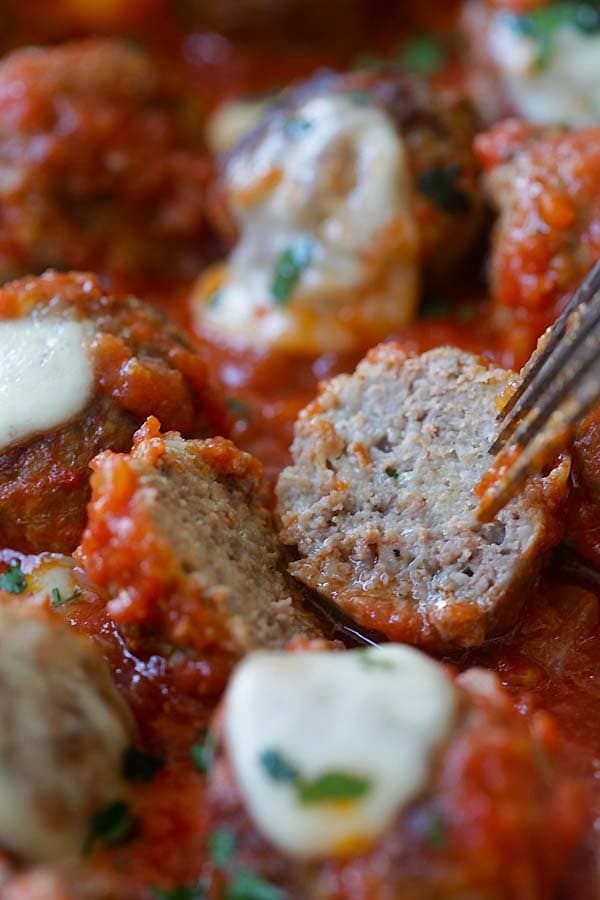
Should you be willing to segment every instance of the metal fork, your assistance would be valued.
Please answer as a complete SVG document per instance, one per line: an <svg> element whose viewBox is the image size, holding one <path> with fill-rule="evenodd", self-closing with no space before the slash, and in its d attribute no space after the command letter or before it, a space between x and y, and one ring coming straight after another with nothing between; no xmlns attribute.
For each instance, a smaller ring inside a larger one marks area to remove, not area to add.
<svg viewBox="0 0 600 900"><path fill-rule="evenodd" d="M496 458L481 483L482 491L476 517L481 521L490 521L509 501L522 486L527 477L555 461L560 451L567 447L577 424L600 399L600 260L591 270L561 315L541 338L536 349L522 370L518 385L498 415L500 430L489 451Z"/></svg>

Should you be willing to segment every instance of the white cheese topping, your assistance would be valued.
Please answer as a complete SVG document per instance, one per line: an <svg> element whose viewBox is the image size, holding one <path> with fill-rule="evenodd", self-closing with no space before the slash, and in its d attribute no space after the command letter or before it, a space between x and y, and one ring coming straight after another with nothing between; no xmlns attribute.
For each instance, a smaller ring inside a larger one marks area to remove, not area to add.
<svg viewBox="0 0 600 900"><path fill-rule="evenodd" d="M40 862L79 858L94 814L105 805L119 797L123 789L120 774L124 749L134 740L135 731L130 714L112 682L108 669L95 645L73 631L52 614L28 609L21 598L17 605L0 605L0 825L0 845L29 861Z"/></svg>
<svg viewBox="0 0 600 900"><path fill-rule="evenodd" d="M540 42L537 38L522 33L516 28L512 17L504 13L497 13L489 33L489 52L503 82L511 106L518 114L531 121L545 123L563 123L575 126L582 126L600 121L600 33L586 33L572 25L562 25L551 32L546 57L540 62Z"/></svg>
<svg viewBox="0 0 600 900"><path fill-rule="evenodd" d="M94 377L92 363L86 350L87 327L82 323L54 318L39 319L25 318L0 322L0 449L23 441L64 424L81 412L89 400L93 389Z"/></svg>
<svg viewBox="0 0 600 900"><path fill-rule="evenodd" d="M380 294L370 310L368 293L356 300L360 315L376 321L379 309L387 329L407 321L415 309L417 272L417 233L413 210L413 184L403 140L388 115L379 108L344 95L334 93L311 97L288 116L282 112L273 118L260 138L232 155L226 170L226 182L231 206L242 237L228 261L227 276L214 301L201 309L200 325L250 343L271 344L296 333L288 342L301 345L303 340L329 348L343 344L343 319L352 317L351 311L340 312L351 292L366 287ZM273 294L273 284L283 253L296 251L301 246L303 260L297 268L289 293L283 300Z"/></svg>
<svg viewBox="0 0 600 900"><path fill-rule="evenodd" d="M224 710L224 734L229 758L247 810L260 831L283 852L300 857L323 857L355 851L384 834L400 811L426 788L436 753L450 733L456 713L456 691L442 667L419 651L402 645L388 645L375 650L342 652L256 653L246 658L237 669L227 691ZM317 801L328 785L335 795L337 778L337 799Z"/></svg>

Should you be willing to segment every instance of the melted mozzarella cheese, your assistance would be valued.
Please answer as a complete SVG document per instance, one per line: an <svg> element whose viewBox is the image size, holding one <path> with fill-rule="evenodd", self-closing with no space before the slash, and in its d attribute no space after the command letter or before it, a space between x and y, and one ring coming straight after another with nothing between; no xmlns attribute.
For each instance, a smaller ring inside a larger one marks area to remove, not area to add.
<svg viewBox="0 0 600 900"><path fill-rule="evenodd" d="M56 861L80 856L94 813L119 796L123 788L120 777L123 752L136 734L130 714L112 682L107 668L96 647L49 613L28 608L21 599L18 605L0 605L0 825L0 846L31 862Z"/></svg>
<svg viewBox="0 0 600 900"><path fill-rule="evenodd" d="M385 832L400 811L426 788L435 756L450 733L456 713L456 691L441 667L419 651L402 645L388 645L375 650L319 653L256 653L246 658L237 669L227 691L224 712L224 731L227 750L241 795L255 824L272 843L287 854L307 858L343 854L364 846ZM368 785L360 796L323 802L302 803L298 787L334 772ZM296 780L280 777L264 761L274 754L278 760L297 773Z"/></svg>
<svg viewBox="0 0 600 900"><path fill-rule="evenodd" d="M531 121L545 123L563 123L574 126L582 126L600 121L600 33L587 34L573 26L566 25L556 28L551 37L552 43L548 53L548 59L539 65L540 41L517 31L510 16L499 12L495 17L489 32L489 50L512 107L518 114Z"/></svg>
<svg viewBox="0 0 600 900"><path fill-rule="evenodd" d="M257 126L273 102L271 100L258 100L235 100L223 103L212 114L209 118L206 127L206 135L209 148L216 154L226 153L240 140Z"/></svg>
<svg viewBox="0 0 600 900"><path fill-rule="evenodd" d="M27 318L0 322L0 449L21 442L41 433L63 425L83 410L93 391L94 377L92 363L86 350L87 330L85 324L56 318L39 319Z"/></svg>
<svg viewBox="0 0 600 900"><path fill-rule="evenodd" d="M226 169L227 188L241 237L228 262L226 278L220 286L216 302L200 305L199 327L248 343L296 346L301 349L341 348L349 344L348 323L354 320L358 331L374 327L374 338L409 320L415 310L417 291L417 228L413 212L413 184L404 143L389 116L379 108L336 93L309 98L292 116L274 115L261 136L233 154ZM273 280L283 254L300 244L310 248L309 261L298 269L290 295L283 302L273 295Z"/></svg>

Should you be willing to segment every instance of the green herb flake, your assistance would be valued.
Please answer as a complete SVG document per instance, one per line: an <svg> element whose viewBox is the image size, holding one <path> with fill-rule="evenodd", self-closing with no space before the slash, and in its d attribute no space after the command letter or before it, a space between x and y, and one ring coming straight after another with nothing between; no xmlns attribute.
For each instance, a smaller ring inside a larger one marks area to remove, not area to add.
<svg viewBox="0 0 600 900"><path fill-rule="evenodd" d="M17 594L23 593L26 589L27 585L25 576L21 568L18 560L13 560L10 564L8 570L0 578L0 588L8 593Z"/></svg>
<svg viewBox="0 0 600 900"><path fill-rule="evenodd" d="M123 758L122 768L123 776L129 781L135 783L147 783L151 782L158 771L164 768L165 763L161 757L143 752L134 746L129 746L125 751Z"/></svg>
<svg viewBox="0 0 600 900"><path fill-rule="evenodd" d="M122 800L116 800L99 810L93 817L89 834L84 846L84 853L89 852L97 841L109 846L121 843L131 837L135 826L135 820L127 803Z"/></svg>
<svg viewBox="0 0 600 900"><path fill-rule="evenodd" d="M207 887L201 883L197 885L180 886L172 889L154 888L150 889L151 895L157 900L203 900L207 895Z"/></svg>
<svg viewBox="0 0 600 900"><path fill-rule="evenodd" d="M203 730L197 734L203 741L192 744L189 749L190 755L197 770L204 773L209 773L214 763L217 747L217 737L213 731Z"/></svg>
<svg viewBox="0 0 600 900"><path fill-rule="evenodd" d="M426 297L419 312L419 320L430 320L438 318L442 318L448 316L451 311L451 303L447 298L435 296L436 297Z"/></svg>
<svg viewBox="0 0 600 900"><path fill-rule="evenodd" d="M235 837L231 830L225 827L216 828L209 836L208 841L208 846L212 863L217 868L225 868L231 860L235 847Z"/></svg>
<svg viewBox="0 0 600 900"><path fill-rule="evenodd" d="M385 474L389 477L393 479L398 479L400 476L400 474L395 468L391 467L387 467L385 470Z"/></svg>
<svg viewBox="0 0 600 900"><path fill-rule="evenodd" d="M366 106L370 101L370 96L368 92L364 90L356 90L351 92L349 96L354 104L360 106Z"/></svg>
<svg viewBox="0 0 600 900"><path fill-rule="evenodd" d="M445 823L441 814L435 813L432 818L427 831L427 838L430 845L434 848L439 850L445 847L447 839Z"/></svg>
<svg viewBox="0 0 600 900"><path fill-rule="evenodd" d="M55 587L51 589L51 605L53 608L57 608L73 600L77 599L81 596L81 592L79 589L75 589L72 593L65 597L63 597L59 588Z"/></svg>
<svg viewBox="0 0 600 900"><path fill-rule="evenodd" d="M280 889L270 884L259 877L249 870L240 868L234 872L225 890L225 900L283 900L285 893Z"/></svg>
<svg viewBox="0 0 600 900"><path fill-rule="evenodd" d="M477 308L473 305L464 305L457 309L456 314L456 320L461 324L466 324L472 320L476 316Z"/></svg>
<svg viewBox="0 0 600 900"><path fill-rule="evenodd" d="M283 127L285 134L292 137L299 136L312 129L313 124L309 119L291 116L285 119Z"/></svg>
<svg viewBox="0 0 600 900"><path fill-rule="evenodd" d="M233 396L226 398L226 406L229 411L238 418L247 421L251 420L251 409L244 401L236 397Z"/></svg>
<svg viewBox="0 0 600 900"><path fill-rule="evenodd" d="M470 200L468 196L456 183L461 173L460 167L456 165L434 167L420 173L418 177L418 186L421 192L444 212L449 215L462 215L470 210Z"/></svg>
<svg viewBox="0 0 600 900"><path fill-rule="evenodd" d="M536 9L525 15L507 14L505 18L513 28L525 37L534 41L537 46L536 67L541 70L547 67L552 58L557 30L567 27L574 28L585 34L594 34L600 30L600 8L596 0L582 0L582 2L558 2Z"/></svg>
<svg viewBox="0 0 600 900"><path fill-rule="evenodd" d="M413 73L426 76L438 73L445 62L446 54L439 40L429 35L422 35L413 38L405 45L400 55L400 63L407 69Z"/></svg>
<svg viewBox="0 0 600 900"><path fill-rule="evenodd" d="M280 782L295 782L300 778L298 770L278 751L273 749L267 749L260 754L259 760L262 767L272 780Z"/></svg>
<svg viewBox="0 0 600 900"><path fill-rule="evenodd" d="M301 780L296 783L296 790L299 801L304 805L311 805L332 802L355 800L360 798L370 791L372 785L370 780L364 777L337 771L329 771L311 780Z"/></svg>
<svg viewBox="0 0 600 900"><path fill-rule="evenodd" d="M367 669L384 670L388 671L396 669L396 665L391 660L381 657L381 655L371 649L358 650L357 657L360 664Z"/></svg>
<svg viewBox="0 0 600 900"><path fill-rule="evenodd" d="M282 251L277 261L271 286L271 293L277 305L285 305L291 298L303 272L311 262L313 251L313 245L311 240L305 237L300 237Z"/></svg>

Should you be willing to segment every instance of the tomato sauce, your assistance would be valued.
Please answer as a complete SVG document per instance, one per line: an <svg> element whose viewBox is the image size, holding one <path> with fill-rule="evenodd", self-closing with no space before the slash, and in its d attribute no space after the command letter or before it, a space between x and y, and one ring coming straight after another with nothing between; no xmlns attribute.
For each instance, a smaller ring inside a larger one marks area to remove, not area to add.
<svg viewBox="0 0 600 900"><path fill-rule="evenodd" d="M173 888L194 883L203 873L206 858L207 824L203 816L204 773L195 764L189 749L203 739L226 680L230 661L212 656L167 661L145 637L125 640L119 626L107 616L104 599L87 592L64 611L73 626L87 633L98 643L140 726L142 748L163 758L164 764L151 783L131 787L131 805L137 821L135 839L116 848L94 851L92 865L118 874L120 883L129 885L131 898L147 898L153 887ZM589 834L600 845L600 648L600 613L597 592L580 584L567 569L555 564L544 573L517 628L509 635L478 650L451 656L447 660L462 670L474 664L494 669L514 698L517 707L525 716L542 709L554 715L562 736L566 765L585 778L596 817ZM270 485L288 462L294 422L299 410L313 398L318 382L352 370L368 347L346 354L327 353L316 357L235 351L206 341L190 332L190 338L213 373L226 386L234 442L262 460ZM503 329L480 288L466 277L447 313L418 321L390 336L412 353L449 343L479 353L508 367L520 367L556 310L529 313L511 320L510 332ZM194 34L178 45L178 36L157 29L157 41L176 51L207 103L242 90L265 90L311 71L318 63L338 61L309 51L274 54L266 66L263 49L236 50L231 43L215 35ZM574 863L563 897L580 900L590 897L593 874L600 865L590 845ZM151 284L143 292L189 327L186 289L157 295ZM450 4L420 4L420 23L444 25ZM446 74L451 81L462 77L454 62ZM600 530L596 516L589 526ZM86 30L79 20L75 30Z"/></svg>

